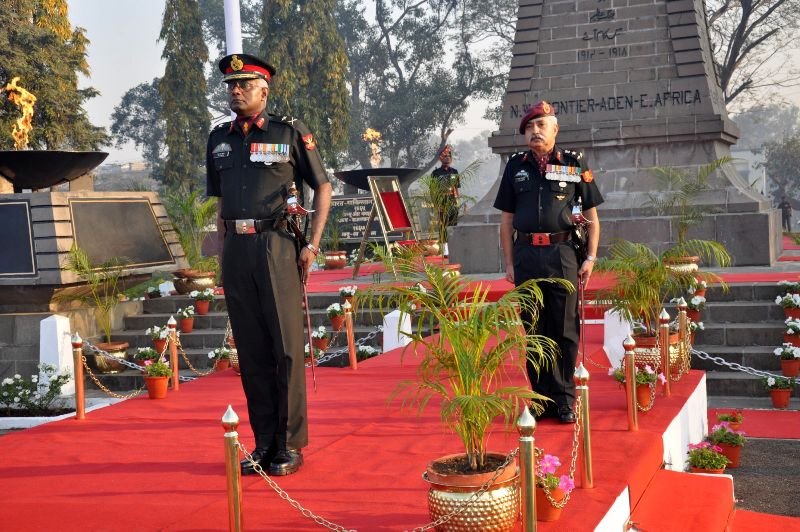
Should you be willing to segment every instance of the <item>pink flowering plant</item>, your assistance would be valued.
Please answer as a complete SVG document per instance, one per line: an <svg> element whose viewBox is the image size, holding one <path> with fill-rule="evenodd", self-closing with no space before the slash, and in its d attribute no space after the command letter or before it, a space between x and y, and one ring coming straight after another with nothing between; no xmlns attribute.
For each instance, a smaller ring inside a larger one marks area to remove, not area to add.
<svg viewBox="0 0 800 532"><path fill-rule="evenodd" d="M156 360L145 360L144 363L145 368L144 371L147 377L172 377L172 371L170 367L166 362L166 361L163 357Z"/></svg>
<svg viewBox="0 0 800 532"><path fill-rule="evenodd" d="M721 422L718 424L713 426L710 434L709 435L709 441L713 444L718 445L723 443L734 446L744 446L745 440L744 432L732 430L728 422Z"/></svg>
<svg viewBox="0 0 800 532"><path fill-rule="evenodd" d="M689 444L688 449L688 462L689 466L699 469L724 469L730 461L721 453L722 448L708 441L704 441L696 444Z"/></svg>
<svg viewBox="0 0 800 532"><path fill-rule="evenodd" d="M543 488L550 491L560 488L567 494L574 489L575 485L573 480L567 475L556 475L557 469L562 465L559 459L556 455L545 454L536 464L535 480L536 486Z"/></svg>

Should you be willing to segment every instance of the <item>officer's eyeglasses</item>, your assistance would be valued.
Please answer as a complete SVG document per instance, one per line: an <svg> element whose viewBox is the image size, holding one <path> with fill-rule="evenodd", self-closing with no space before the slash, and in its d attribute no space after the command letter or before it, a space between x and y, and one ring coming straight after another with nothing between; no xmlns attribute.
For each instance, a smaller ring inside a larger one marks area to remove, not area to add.
<svg viewBox="0 0 800 532"><path fill-rule="evenodd" d="M260 86L254 82L250 80L230 80L225 82L224 82L228 91L232 91L236 87L243 91L247 91Z"/></svg>

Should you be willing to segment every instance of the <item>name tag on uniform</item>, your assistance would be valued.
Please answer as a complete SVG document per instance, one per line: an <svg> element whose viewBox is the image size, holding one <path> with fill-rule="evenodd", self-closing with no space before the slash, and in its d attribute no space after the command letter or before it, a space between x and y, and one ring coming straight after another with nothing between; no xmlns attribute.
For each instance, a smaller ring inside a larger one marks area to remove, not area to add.
<svg viewBox="0 0 800 532"><path fill-rule="evenodd" d="M563 182L581 182L580 171L580 167L558 165L548 164L546 167L546 172L545 177L547 180Z"/></svg>
<svg viewBox="0 0 800 532"><path fill-rule="evenodd" d="M285 163L290 161L290 145L286 144L251 143L250 148L250 160L254 162L261 162L266 164L279 163Z"/></svg>

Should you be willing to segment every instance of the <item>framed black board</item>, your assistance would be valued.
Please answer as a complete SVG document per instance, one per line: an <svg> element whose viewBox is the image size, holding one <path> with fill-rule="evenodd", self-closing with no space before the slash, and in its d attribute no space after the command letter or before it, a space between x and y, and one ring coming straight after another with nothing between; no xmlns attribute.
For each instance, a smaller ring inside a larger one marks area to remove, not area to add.
<svg viewBox="0 0 800 532"><path fill-rule="evenodd" d="M36 274L31 220L28 201L9 201L0 203L0 223L2 227L0 235L0 276L32 276Z"/></svg>
<svg viewBox="0 0 800 532"><path fill-rule="evenodd" d="M347 195L333 196L331 200L331 207L328 219L328 224L337 224L342 242L351 243L359 243L363 237L373 204L372 195L365 194L361 195ZM368 237L370 241L382 241L383 235L379 221L376 216L371 225ZM399 240L403 235L399 232L388 234L389 240Z"/></svg>

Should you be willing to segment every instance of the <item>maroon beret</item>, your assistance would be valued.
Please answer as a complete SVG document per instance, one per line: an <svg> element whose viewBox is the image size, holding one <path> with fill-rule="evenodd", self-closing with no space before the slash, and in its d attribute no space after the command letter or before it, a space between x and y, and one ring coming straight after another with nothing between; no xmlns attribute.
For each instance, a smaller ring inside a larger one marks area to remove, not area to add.
<svg viewBox="0 0 800 532"><path fill-rule="evenodd" d="M533 119L545 116L555 116L555 112L553 106L546 101L543 100L538 102L533 106L529 110L522 119L520 123L519 130L520 134L524 134L527 123Z"/></svg>

